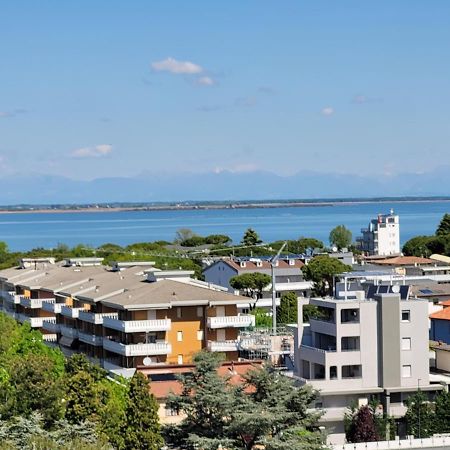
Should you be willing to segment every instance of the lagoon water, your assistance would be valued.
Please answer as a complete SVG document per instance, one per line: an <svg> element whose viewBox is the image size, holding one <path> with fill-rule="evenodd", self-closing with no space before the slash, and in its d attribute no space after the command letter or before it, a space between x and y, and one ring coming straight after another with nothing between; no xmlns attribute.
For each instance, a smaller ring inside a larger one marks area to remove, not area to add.
<svg viewBox="0 0 450 450"><path fill-rule="evenodd" d="M330 229L339 224L344 224L352 231L354 238L359 235L360 229L367 226L370 219L381 213L387 213L391 207L400 215L401 239L402 243L414 236L424 234L433 234L444 213L450 212L450 202L431 201L429 202L405 202L350 204L331 206L267 208L263 209L249 209L142 211L58 213L34 213L4 214L0 215L0 240L6 241L11 251L27 250L38 247L53 248L60 242L72 246L80 243L96 246L109 242L125 245L136 242L160 240L173 240L176 232L179 228L189 228L201 235L216 234L227 234L236 242L240 241L245 230L249 227L255 228L265 242L286 239L293 239L303 236L314 237L327 242Z"/></svg>

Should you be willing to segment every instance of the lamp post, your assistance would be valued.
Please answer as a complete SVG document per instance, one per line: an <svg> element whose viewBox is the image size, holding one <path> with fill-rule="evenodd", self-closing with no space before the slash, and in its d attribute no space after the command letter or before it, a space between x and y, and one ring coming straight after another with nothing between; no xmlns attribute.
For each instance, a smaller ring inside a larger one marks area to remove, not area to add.
<svg viewBox="0 0 450 450"><path fill-rule="evenodd" d="M418 412L418 429L419 439L421 439L421 407L422 403L421 400L418 406L419 407ZM419 377L418 382L418 393L420 393L420 383L421 379Z"/></svg>

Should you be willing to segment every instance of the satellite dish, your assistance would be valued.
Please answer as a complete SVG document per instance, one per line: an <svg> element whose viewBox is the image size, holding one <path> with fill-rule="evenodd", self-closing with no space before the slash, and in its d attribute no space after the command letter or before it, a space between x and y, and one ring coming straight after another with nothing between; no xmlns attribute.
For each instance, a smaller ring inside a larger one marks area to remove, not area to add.
<svg viewBox="0 0 450 450"><path fill-rule="evenodd" d="M396 285L392 286L392 292L395 293L399 293L400 291L400 286Z"/></svg>
<svg viewBox="0 0 450 450"><path fill-rule="evenodd" d="M151 358L147 356L147 357L144 358L143 361L144 366L150 366L152 364L152 360Z"/></svg>
<svg viewBox="0 0 450 450"><path fill-rule="evenodd" d="M335 246L334 247L333 245L332 250L335 254L338 250L339 249Z"/></svg>

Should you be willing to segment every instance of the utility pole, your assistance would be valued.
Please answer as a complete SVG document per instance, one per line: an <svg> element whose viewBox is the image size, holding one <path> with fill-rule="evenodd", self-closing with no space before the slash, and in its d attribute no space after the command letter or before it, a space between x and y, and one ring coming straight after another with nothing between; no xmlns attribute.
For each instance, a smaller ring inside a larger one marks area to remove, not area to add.
<svg viewBox="0 0 450 450"><path fill-rule="evenodd" d="M418 438L421 439L421 409L422 403L421 400L418 406L419 407L418 414L418 434L419 434ZM418 382L418 395L420 392L420 383L421 379L419 377Z"/></svg>
<svg viewBox="0 0 450 450"><path fill-rule="evenodd" d="M274 335L276 334L277 326L277 322L276 301L276 290L275 281L276 283L275 270L276 264L279 258L281 253L287 244L287 242L285 242L275 256L270 259L269 261L271 265L272 290L272 330Z"/></svg>

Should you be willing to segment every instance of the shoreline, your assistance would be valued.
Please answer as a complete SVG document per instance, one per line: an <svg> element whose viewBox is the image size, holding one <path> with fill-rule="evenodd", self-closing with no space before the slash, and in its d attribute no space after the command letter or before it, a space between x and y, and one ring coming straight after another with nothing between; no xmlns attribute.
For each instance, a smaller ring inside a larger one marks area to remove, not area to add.
<svg viewBox="0 0 450 450"><path fill-rule="evenodd" d="M156 211L181 211L204 210L246 209L300 208L309 207L329 207L368 204L411 203L450 203L450 198L407 198L401 199L397 198L387 199L364 199L340 200L334 199L329 201L325 200L311 201L281 201L271 202L267 201L255 202L241 202L235 203L231 202L205 203L180 204L152 205L135 207L131 206L117 206L107 207L103 206L77 207L75 205L71 208L39 208L35 209L31 207L22 209L0 209L0 214L55 214L78 213L94 213L99 212L106 213L111 212Z"/></svg>

